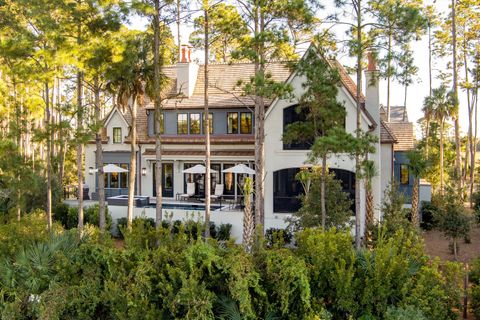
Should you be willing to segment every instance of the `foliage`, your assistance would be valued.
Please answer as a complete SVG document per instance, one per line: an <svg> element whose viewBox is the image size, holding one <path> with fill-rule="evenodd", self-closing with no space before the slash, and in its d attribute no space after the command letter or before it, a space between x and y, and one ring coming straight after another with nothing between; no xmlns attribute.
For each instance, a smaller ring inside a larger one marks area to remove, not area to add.
<svg viewBox="0 0 480 320"><path fill-rule="evenodd" d="M422 202L420 213L422 218L421 225L420 225L422 229L427 230L431 230L437 226L436 222L437 224L438 219L437 217L440 209L439 208L435 203L431 202Z"/></svg>
<svg viewBox="0 0 480 320"><path fill-rule="evenodd" d="M392 182L389 187L385 190L384 197L381 208L383 215L382 227L383 227L387 234L391 235L394 234L401 229L410 229L410 224L408 220L408 211L403 207L405 202L404 196L398 189L398 185L396 182Z"/></svg>
<svg viewBox="0 0 480 320"><path fill-rule="evenodd" d="M470 309L476 319L480 319L480 284L476 284L471 287L469 296L470 298Z"/></svg>
<svg viewBox="0 0 480 320"><path fill-rule="evenodd" d="M78 224L78 210L76 207L72 207L64 203L58 203L53 209L53 219L59 221L65 229L77 228ZM97 203L84 209L84 223L93 225L99 227L99 207ZM112 223L112 217L108 212L108 208L106 208L106 230L110 230Z"/></svg>
<svg viewBox="0 0 480 320"><path fill-rule="evenodd" d="M317 168L313 168L310 172L302 171L296 176L302 183L306 189L306 193L301 197L302 203L302 207L292 218L290 222L295 229L321 226L321 215L320 202L321 182L322 178L321 171ZM348 194L342 191L341 181L337 180L334 173L328 173L325 182L326 198L326 229L332 228L345 229L349 227L352 214L351 207L352 203Z"/></svg>
<svg viewBox="0 0 480 320"><path fill-rule="evenodd" d="M266 243L268 247L277 246L281 247L282 246L291 244L292 240L293 240L293 236L292 232L288 229L286 229L268 228L265 233L265 237Z"/></svg>
<svg viewBox="0 0 480 320"><path fill-rule="evenodd" d="M415 307L409 306L405 306L407 307L389 307L385 316L385 320L427 320L427 319L420 310L413 308Z"/></svg>

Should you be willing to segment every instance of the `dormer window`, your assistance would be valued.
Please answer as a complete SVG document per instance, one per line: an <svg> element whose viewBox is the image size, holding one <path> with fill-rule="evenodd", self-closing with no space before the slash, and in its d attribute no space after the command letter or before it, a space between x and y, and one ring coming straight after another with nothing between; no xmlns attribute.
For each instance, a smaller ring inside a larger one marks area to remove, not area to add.
<svg viewBox="0 0 480 320"><path fill-rule="evenodd" d="M122 143L122 128L120 127L114 127L113 130L113 143Z"/></svg>

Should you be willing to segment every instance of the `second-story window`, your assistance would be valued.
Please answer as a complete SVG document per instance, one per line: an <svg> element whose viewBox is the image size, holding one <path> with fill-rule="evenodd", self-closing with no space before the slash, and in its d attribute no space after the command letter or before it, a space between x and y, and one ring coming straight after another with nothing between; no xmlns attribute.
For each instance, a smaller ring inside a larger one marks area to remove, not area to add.
<svg viewBox="0 0 480 320"><path fill-rule="evenodd" d="M160 115L159 123L158 125L154 114L154 133L156 134L158 131L160 134L164 134L164 115L162 112Z"/></svg>
<svg viewBox="0 0 480 320"><path fill-rule="evenodd" d="M189 129L190 127L189 133L192 134L200 134L201 132L200 117L200 113L191 113L190 116L190 124Z"/></svg>
<svg viewBox="0 0 480 320"><path fill-rule="evenodd" d="M209 118L208 116L209 122L209 133L212 134L213 134L213 126L214 128L213 119L213 113L209 113ZM202 113L203 129L204 134L207 131L205 130L206 124L205 117L205 113Z"/></svg>
<svg viewBox="0 0 480 320"><path fill-rule="evenodd" d="M227 133L230 134L238 134L238 113L236 112L228 112L227 115Z"/></svg>
<svg viewBox="0 0 480 320"><path fill-rule="evenodd" d="M244 112L240 113L240 133L245 134L251 134L252 132L252 113L250 112Z"/></svg>
<svg viewBox="0 0 480 320"><path fill-rule="evenodd" d="M114 127L113 130L113 143L122 143L122 128L120 127Z"/></svg>
<svg viewBox="0 0 480 320"><path fill-rule="evenodd" d="M177 133L180 134L188 134L188 121L187 114L185 113L181 113L177 115Z"/></svg>

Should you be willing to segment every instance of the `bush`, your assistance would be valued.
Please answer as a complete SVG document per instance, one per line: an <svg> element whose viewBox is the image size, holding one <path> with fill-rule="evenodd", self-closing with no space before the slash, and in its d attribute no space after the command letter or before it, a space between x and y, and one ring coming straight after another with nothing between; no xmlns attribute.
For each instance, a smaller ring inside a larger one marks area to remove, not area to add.
<svg viewBox="0 0 480 320"><path fill-rule="evenodd" d="M78 224L78 208L69 206L64 203L58 203L53 209L53 219L58 221L62 224L65 229L77 228ZM84 224L90 224L99 227L99 205L95 203L95 205L84 208ZM105 208L106 224L106 230L111 230L112 220L111 216L108 211L108 207Z"/></svg>
<svg viewBox="0 0 480 320"><path fill-rule="evenodd" d="M389 307L385 316L385 320L427 320L427 319L420 310L417 309L411 306L407 306L405 307Z"/></svg>
<svg viewBox="0 0 480 320"><path fill-rule="evenodd" d="M471 262L470 267L469 280L472 284L479 285L480 283L480 257L477 257Z"/></svg>
<svg viewBox="0 0 480 320"><path fill-rule="evenodd" d="M428 231L434 229L437 225L437 218L439 210L438 206L431 202L422 202L422 205L420 211L421 217L422 219L420 224L421 228Z"/></svg>
<svg viewBox="0 0 480 320"><path fill-rule="evenodd" d="M268 247L277 246L281 246L290 244L293 238L293 234L287 229L268 228L265 233L265 239Z"/></svg>
<svg viewBox="0 0 480 320"><path fill-rule="evenodd" d="M480 285L476 284L471 287L470 292L470 309L476 319L479 320L480 318Z"/></svg>
<svg viewBox="0 0 480 320"><path fill-rule="evenodd" d="M231 236L231 231L232 225L228 223L226 224L220 224L218 228L217 236L217 240L222 241L226 241L230 240Z"/></svg>

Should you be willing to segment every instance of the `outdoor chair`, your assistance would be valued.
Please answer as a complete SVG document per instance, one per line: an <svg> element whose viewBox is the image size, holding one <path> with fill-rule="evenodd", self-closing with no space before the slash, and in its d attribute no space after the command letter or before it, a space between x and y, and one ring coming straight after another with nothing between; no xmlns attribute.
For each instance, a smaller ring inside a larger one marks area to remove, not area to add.
<svg viewBox="0 0 480 320"><path fill-rule="evenodd" d="M187 183L187 193L179 195L179 198L183 200L186 200L190 198L195 196L195 183Z"/></svg>
<svg viewBox="0 0 480 320"><path fill-rule="evenodd" d="M210 196L213 201L217 200L221 200L221 199L223 196L224 189L224 185L222 184L216 184L215 189L215 190L214 194Z"/></svg>

